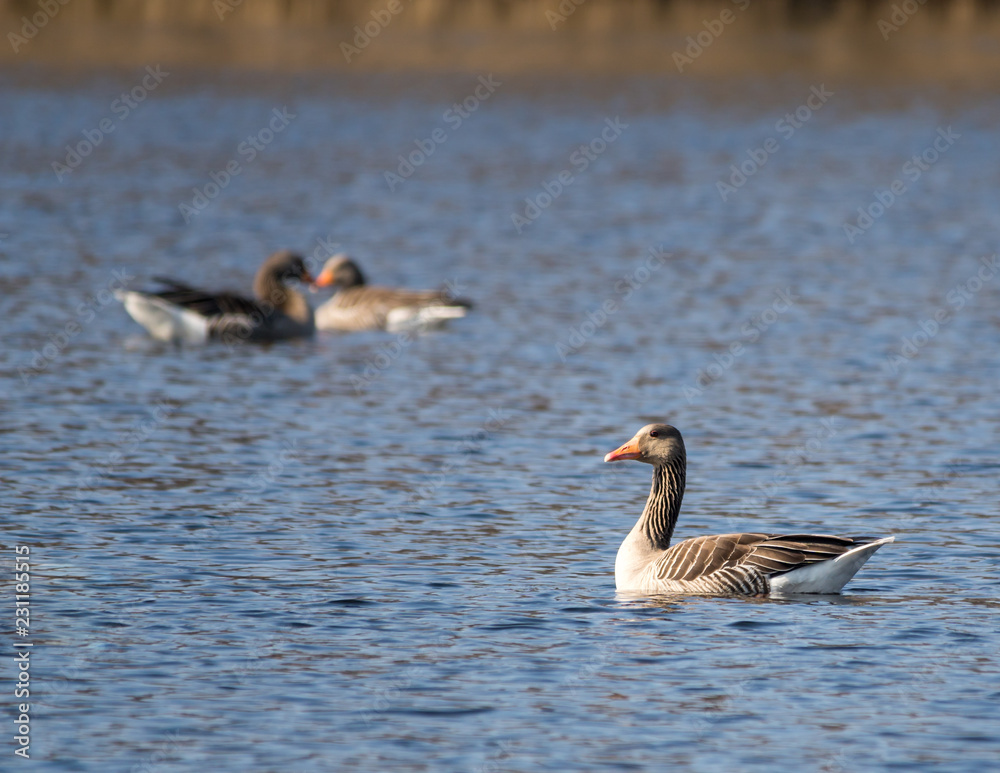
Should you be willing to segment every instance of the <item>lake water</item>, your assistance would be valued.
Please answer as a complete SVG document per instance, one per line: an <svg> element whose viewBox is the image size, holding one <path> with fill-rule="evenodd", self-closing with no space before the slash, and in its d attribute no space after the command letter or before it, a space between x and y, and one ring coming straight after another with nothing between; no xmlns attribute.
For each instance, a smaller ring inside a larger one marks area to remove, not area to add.
<svg viewBox="0 0 1000 773"><path fill-rule="evenodd" d="M31 547L31 760L44 771L247 771L938 770L983 772L1000 760L998 440L1000 169L996 95L870 84L673 78L523 79L484 76L269 76L132 71L65 74L28 70L0 78L0 305L5 321L2 374L5 598L12 599L14 544ZM285 246L322 259L334 248L352 252L374 282L414 287L450 286L478 303L474 313L446 330L408 340L389 333L333 334L271 347L178 349L151 341L109 294L122 283L142 289L163 273L199 285L247 290L263 257ZM677 537L738 530L896 536L838 596L794 600L628 597L616 594L612 569L618 545L639 514L650 482L646 465L603 465L602 457L652 420L675 423L688 442L688 486ZM85 134L100 144L72 163Z"/></svg>

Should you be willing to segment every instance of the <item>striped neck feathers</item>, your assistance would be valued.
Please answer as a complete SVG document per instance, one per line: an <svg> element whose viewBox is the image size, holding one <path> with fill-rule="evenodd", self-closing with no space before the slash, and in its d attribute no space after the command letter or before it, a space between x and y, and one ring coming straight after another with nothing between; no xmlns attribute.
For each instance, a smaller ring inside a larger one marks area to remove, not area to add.
<svg viewBox="0 0 1000 773"><path fill-rule="evenodd" d="M670 542L678 517L685 489L686 467L686 456L681 452L662 465L654 466L651 489L638 526L642 533L657 550L665 550L670 546Z"/></svg>

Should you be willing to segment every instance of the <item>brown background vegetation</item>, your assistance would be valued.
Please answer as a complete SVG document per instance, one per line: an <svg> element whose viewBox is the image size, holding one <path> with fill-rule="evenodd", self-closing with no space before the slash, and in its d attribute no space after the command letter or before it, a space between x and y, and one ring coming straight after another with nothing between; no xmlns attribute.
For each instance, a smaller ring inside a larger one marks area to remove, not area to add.
<svg viewBox="0 0 1000 773"><path fill-rule="evenodd" d="M684 53L694 37L728 8L736 17L686 70L701 76L734 74L750 69L763 72L800 71L863 77L904 76L935 80L984 80L1000 72L1000 14L997 3L972 0L878 0L750 0L745 12L732 0L399 0L402 9L349 63L341 44L354 45L359 26L387 7L390 0L91 0L0 0L0 61L101 65L163 64L289 70L336 69L397 70L401 69L503 71L679 72L674 52ZM43 12L41 6L59 9L34 36L16 46L10 36L22 35L25 20ZM907 21L886 36L878 24L893 21L894 8L905 5L916 13L894 17Z"/></svg>

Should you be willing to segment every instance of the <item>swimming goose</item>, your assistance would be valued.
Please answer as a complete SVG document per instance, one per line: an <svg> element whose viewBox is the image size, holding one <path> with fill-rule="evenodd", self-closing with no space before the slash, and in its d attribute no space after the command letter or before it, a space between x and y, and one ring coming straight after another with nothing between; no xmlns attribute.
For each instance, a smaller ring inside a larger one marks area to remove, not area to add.
<svg viewBox="0 0 1000 773"><path fill-rule="evenodd" d="M686 457L684 442L675 426L654 423L641 428L631 440L605 456L604 461L637 460L654 466L651 490L641 516L618 550L615 566L615 577L618 590L658 593L763 595L789 593L836 594L879 547L894 540L894 536L873 540L825 535L742 533L697 537L670 545L685 489Z"/></svg>
<svg viewBox="0 0 1000 773"><path fill-rule="evenodd" d="M338 254L328 260L315 282L316 287L335 287L336 293L316 310L316 324L319 329L349 331L380 329L395 331L427 328L442 324L445 320L464 317L473 304L465 300L452 298L444 291L416 291L367 285L364 277L357 265L346 254Z"/></svg>
<svg viewBox="0 0 1000 773"><path fill-rule="evenodd" d="M131 317L148 330L154 338L169 342L202 343L209 339L220 339L228 343L243 341L263 342L310 336L315 330L313 312L304 296L286 285L286 280L295 279L305 283L313 281L301 257L289 251L280 251L270 256L259 269L254 280L254 300L226 292L207 292L167 279L156 279L170 289L154 293L122 290L116 294Z"/></svg>

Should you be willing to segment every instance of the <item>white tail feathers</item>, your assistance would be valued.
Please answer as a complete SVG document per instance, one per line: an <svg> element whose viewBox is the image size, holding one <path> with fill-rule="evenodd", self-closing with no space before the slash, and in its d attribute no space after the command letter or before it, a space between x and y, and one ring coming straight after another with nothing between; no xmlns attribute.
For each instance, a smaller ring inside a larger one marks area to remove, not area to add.
<svg viewBox="0 0 1000 773"><path fill-rule="evenodd" d="M208 338L208 319L194 312L166 302L159 298L134 291L120 290L115 293L131 317L148 331L152 337L162 341L195 344L204 343Z"/></svg>
<svg viewBox="0 0 1000 773"><path fill-rule="evenodd" d="M465 317L468 309L462 306L451 306L439 305L437 306L418 307L416 306L395 308L389 311L386 317L386 329L391 332L397 332L434 327L441 324L450 319Z"/></svg>
<svg viewBox="0 0 1000 773"><path fill-rule="evenodd" d="M891 536L860 545L833 559L810 564L777 576L768 578L772 595L793 594L837 594L881 546L894 541L895 537Z"/></svg>

